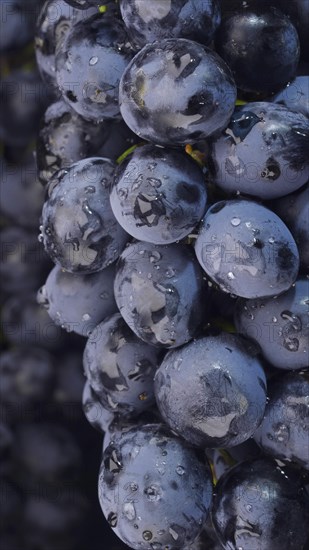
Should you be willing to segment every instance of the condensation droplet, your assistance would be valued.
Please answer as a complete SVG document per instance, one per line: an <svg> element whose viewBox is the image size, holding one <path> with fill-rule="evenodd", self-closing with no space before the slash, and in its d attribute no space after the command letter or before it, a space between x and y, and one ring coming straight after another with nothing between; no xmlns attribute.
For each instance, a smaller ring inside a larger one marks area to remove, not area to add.
<svg viewBox="0 0 309 550"><path fill-rule="evenodd" d="M94 57L91 57L89 61L89 65L93 66L94 65L98 62L98 57L96 56L92 56Z"/></svg>
<svg viewBox="0 0 309 550"><path fill-rule="evenodd" d="M150 541L152 539L153 535L151 531L147 530L145 530L142 534L144 540L146 541Z"/></svg>
<svg viewBox="0 0 309 550"><path fill-rule="evenodd" d="M136 513L135 508L133 502L125 502L123 506L123 511L125 515L128 519L130 521L134 520L136 516Z"/></svg>
<svg viewBox="0 0 309 550"><path fill-rule="evenodd" d="M240 225L241 221L241 219L237 217L233 217L231 220L231 222L232 226L236 227Z"/></svg>
<svg viewBox="0 0 309 550"><path fill-rule="evenodd" d="M235 279L235 277L234 273L230 271L229 273L228 271L227 277L230 281L231 280Z"/></svg>
<svg viewBox="0 0 309 550"><path fill-rule="evenodd" d="M82 316L82 320L85 321L89 321L91 317L90 316L88 313L86 313Z"/></svg>
<svg viewBox="0 0 309 550"><path fill-rule="evenodd" d="M176 467L176 473L181 476L184 475L185 471L185 469L180 465Z"/></svg>

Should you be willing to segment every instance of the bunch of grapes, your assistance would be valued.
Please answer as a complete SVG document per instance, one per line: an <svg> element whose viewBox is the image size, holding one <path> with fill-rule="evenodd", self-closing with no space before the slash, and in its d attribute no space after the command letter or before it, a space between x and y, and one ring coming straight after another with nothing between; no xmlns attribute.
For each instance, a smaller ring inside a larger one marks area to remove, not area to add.
<svg viewBox="0 0 309 550"><path fill-rule="evenodd" d="M15 429L16 483L32 487L38 478L54 485L69 468L69 479L78 486L80 461L68 436L52 423L53 410L47 413L48 422L37 424L36 404L55 399L55 357L60 378L66 358L83 378L82 405L86 419L101 435L97 459L99 503L104 516L117 537L108 544L140 550L306 550L309 546L309 290L308 279L309 257L309 57L307 35L309 12L307 0L114 0L99 4L97 0L30 0L38 9L35 30L25 1L9 0L11 15L1 46L2 58L11 60L16 28L18 32L17 51L25 52L33 34L37 69L19 66L5 76L1 93L5 108L0 118L0 131L4 152L1 212L3 216L1 272L7 297L1 312L6 351L0 365L0 378L4 402L4 430ZM77 526L83 510L82 493L77 496L65 531L64 550L77 548ZM17 402L27 404L32 423L18 423ZM29 502L26 515L30 524L36 513L35 502ZM66 492L61 505L66 515L71 505ZM19 98L20 89L27 91L33 82L33 92ZM57 548L35 541L35 548Z"/></svg>

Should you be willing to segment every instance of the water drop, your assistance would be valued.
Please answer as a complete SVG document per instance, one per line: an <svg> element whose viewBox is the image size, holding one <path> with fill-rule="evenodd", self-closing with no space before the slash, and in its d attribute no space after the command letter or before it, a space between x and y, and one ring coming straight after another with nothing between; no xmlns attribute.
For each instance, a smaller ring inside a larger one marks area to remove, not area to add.
<svg viewBox="0 0 309 550"><path fill-rule="evenodd" d="M167 278L171 278L175 276L176 272L176 270L172 267L168 267L165 272L165 274Z"/></svg>
<svg viewBox="0 0 309 550"><path fill-rule="evenodd" d="M237 217L233 217L231 220L231 224L235 227L239 226L241 222L241 219Z"/></svg>
<svg viewBox="0 0 309 550"><path fill-rule="evenodd" d="M185 469L180 465L176 467L176 473L181 476L184 475L185 471Z"/></svg>
<svg viewBox="0 0 309 550"><path fill-rule="evenodd" d="M134 520L136 516L136 513L135 508L133 502L125 502L123 506L123 511L125 515L128 519L130 521Z"/></svg>
<svg viewBox="0 0 309 550"><path fill-rule="evenodd" d="M145 530L142 534L144 540L146 541L150 541L152 539L153 535L151 531L147 530Z"/></svg>
<svg viewBox="0 0 309 550"><path fill-rule="evenodd" d="M150 485L150 486L145 488L144 493L149 501L156 501L160 500L161 496L161 488L155 485Z"/></svg>
<svg viewBox="0 0 309 550"><path fill-rule="evenodd" d="M277 318L275 317L276 316L272 317L272 322L276 323L277 322Z"/></svg>
<svg viewBox="0 0 309 550"><path fill-rule="evenodd" d="M89 65L93 66L94 65L98 62L98 57L96 56L92 56L94 57L91 57L89 61Z"/></svg>
<svg viewBox="0 0 309 550"><path fill-rule="evenodd" d="M235 279L235 277L234 273L230 271L229 273L228 271L227 277L230 281L231 280Z"/></svg>
<svg viewBox="0 0 309 550"><path fill-rule="evenodd" d="M274 237L270 237L268 240L268 241L270 244L274 244L275 242L275 238Z"/></svg>
<svg viewBox="0 0 309 550"><path fill-rule="evenodd" d="M115 528L117 525L117 514L111 511L107 518L107 520L110 525L110 526Z"/></svg>
<svg viewBox="0 0 309 550"><path fill-rule="evenodd" d="M90 316L88 313L86 313L82 316L82 320L85 321L89 321L91 317Z"/></svg>

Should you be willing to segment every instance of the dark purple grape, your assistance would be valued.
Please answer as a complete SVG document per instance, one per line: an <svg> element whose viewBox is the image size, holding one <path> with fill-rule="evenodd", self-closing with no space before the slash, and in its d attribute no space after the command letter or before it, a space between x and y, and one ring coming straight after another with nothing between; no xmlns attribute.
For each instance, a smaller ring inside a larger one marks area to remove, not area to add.
<svg viewBox="0 0 309 550"><path fill-rule="evenodd" d="M71 273L90 274L104 269L117 259L127 241L128 237L116 220L111 209L109 198L109 191L114 171L114 164L108 159L92 157L75 163L66 170L59 170L49 182L48 191L48 197L44 205L42 214L41 239L46 251L54 262Z"/></svg>
<svg viewBox="0 0 309 550"><path fill-rule="evenodd" d="M303 76L298 76L283 89L270 99L277 104L283 105L292 111L300 112L309 118L309 78L308 74Z"/></svg>
<svg viewBox="0 0 309 550"><path fill-rule="evenodd" d="M1 53L7 53L12 51L21 49L33 39L36 19L38 15L40 7L40 0L0 0L0 19L1 23L0 44L0 49Z"/></svg>
<svg viewBox="0 0 309 550"><path fill-rule="evenodd" d="M155 376L155 394L160 413L171 429L186 439L189 443L203 447L232 447L245 441L251 437L262 420L266 403L266 378L261 364L256 355L256 350L252 352L247 341L236 335L222 333L218 336L210 336L195 340L179 349L171 351L166 355Z"/></svg>
<svg viewBox="0 0 309 550"><path fill-rule="evenodd" d="M50 550L60 549L67 550L75 550L80 548L81 539L82 533L85 528L85 521L89 527L89 503L78 487L64 487L58 488L55 495L50 497L43 492L37 496L30 493L24 504L22 529L23 531L23 540L28 544L27 549Z"/></svg>
<svg viewBox="0 0 309 550"><path fill-rule="evenodd" d="M44 192L38 180L36 170L35 158L31 157L24 162L17 165L13 165L5 162L5 160L1 161L1 199L0 210L2 214L15 224L31 229L37 229L44 200Z"/></svg>
<svg viewBox="0 0 309 550"><path fill-rule="evenodd" d="M242 193L255 196L263 199L272 199L286 195L298 189L308 181L309 175L309 163L308 159L309 141L309 119L301 113L291 111L283 106L265 102L253 102L236 108L228 126L221 135L211 143L211 158L213 166L213 177L216 184L225 191L231 193Z"/></svg>
<svg viewBox="0 0 309 550"><path fill-rule="evenodd" d="M105 408L100 401L99 398L91 386L87 378L85 383L83 392L82 401L83 410L86 418L92 427L96 429L101 432L106 432L110 423L113 421L114 415L111 411Z"/></svg>
<svg viewBox="0 0 309 550"><path fill-rule="evenodd" d="M14 458L16 469L16 478L20 482L21 486L28 487L32 486L34 490L40 490L40 485L46 484L46 489L49 483L56 489L56 483L59 488L61 484L76 480L80 470L82 461L81 450L75 438L71 433L70 430L59 424L43 421L38 423L29 423L19 424L16 430L16 435L14 443Z"/></svg>
<svg viewBox="0 0 309 550"><path fill-rule="evenodd" d="M41 122L40 129L37 140L36 156L38 172L38 177L43 185L47 184L56 172L61 169L67 169L74 163L96 154L103 141L109 137L109 127L106 122L99 125L95 125L85 120L69 107L62 99L49 106Z"/></svg>
<svg viewBox="0 0 309 550"><path fill-rule="evenodd" d="M264 418L261 424L254 434L254 439L262 448L265 452L285 461L292 461L298 464L304 468L309 469L309 408L308 404L309 386L308 372L304 371L299 373L288 373L272 378L269 383L268 390L268 402L266 406Z"/></svg>
<svg viewBox="0 0 309 550"><path fill-rule="evenodd" d="M142 0L120 0L120 6L121 14L131 39L134 44L140 49L148 43L170 38L185 38L193 40L202 44L207 45L211 42L215 31L218 27L221 19L220 14L220 2L216 0L164 0L149 2Z"/></svg>
<svg viewBox="0 0 309 550"><path fill-rule="evenodd" d="M141 341L130 329L120 314L116 313L99 324L94 330L88 340L85 348L83 364L85 373L93 389L98 396L104 407L115 413L127 415L134 415L139 414L153 405L155 401L153 383L153 377L162 357L161 351Z"/></svg>
<svg viewBox="0 0 309 550"><path fill-rule="evenodd" d="M37 303L36 297L36 293L27 292L21 296L11 296L3 305L1 316L1 328L6 339L11 345L15 345L38 346L50 350L55 350L62 347L65 341L63 332L50 318L46 310Z"/></svg>
<svg viewBox="0 0 309 550"><path fill-rule="evenodd" d="M122 435L121 439L111 443L104 451L99 480L99 498L104 516L119 538L134 549L156 550L164 548L175 550L194 541L201 532L211 504L212 496L212 485L210 472L207 466L198 459L194 451L160 424L150 424L135 428Z"/></svg>
<svg viewBox="0 0 309 550"><path fill-rule="evenodd" d="M34 139L39 125L40 118L52 99L51 91L41 80L38 73L34 70L16 69L3 78L0 87L0 102L1 106L0 117L0 138L5 143L13 147L26 147L31 140Z"/></svg>
<svg viewBox="0 0 309 550"><path fill-rule="evenodd" d="M225 128L233 111L236 98L236 88L229 68L217 54L203 45L184 39L166 39L146 45L133 59L124 72L120 83L119 96L121 113L126 123L138 136L161 145L176 146L201 140Z"/></svg>
<svg viewBox="0 0 309 550"><path fill-rule="evenodd" d="M45 350L33 346L29 347L17 347L2 353L0 360L0 398L1 402L7 404L11 410L22 413L23 408L31 407L50 399L55 381L54 365L52 356Z"/></svg>
<svg viewBox="0 0 309 550"><path fill-rule="evenodd" d="M221 478L216 486L216 492L211 513L213 524L223 548L227 550L239 550L240 548L254 550L303 550L308 537L309 513L309 498L299 479L293 472L282 468L272 459L261 458L251 461L243 462L236 466Z"/></svg>
<svg viewBox="0 0 309 550"><path fill-rule="evenodd" d="M196 255L201 265L206 272L219 286L222 291L247 298L258 298L277 295L289 289L295 281L298 273L299 261L299 253L295 242L288 229L279 217L270 210L255 202L244 200L229 200L216 203L208 209L199 231L195 246Z"/></svg>
<svg viewBox="0 0 309 550"><path fill-rule="evenodd" d="M9 294L14 294L19 295L28 291L35 291L42 283L49 265L48 258L38 240L37 236L37 232L28 231L20 227L10 226L1 230L0 237L0 272L2 292Z"/></svg>
<svg viewBox="0 0 309 550"><path fill-rule="evenodd" d="M261 7L257 6L238 12L234 12L228 16L224 17L216 36L216 49L229 66L233 73L236 82L237 88L243 91L258 94L270 94L278 91L295 76L300 54L299 40L297 31L287 16L271 6L265 7L262 3Z"/></svg>
<svg viewBox="0 0 309 550"><path fill-rule="evenodd" d="M126 32L122 23L112 14L103 16L99 13L84 21L76 23L69 32L64 45L56 54L56 74L57 82L63 97L77 113L85 118L98 122L104 119L120 118L119 113L118 94L119 82L123 72L131 59L132 55Z"/></svg>
<svg viewBox="0 0 309 550"><path fill-rule="evenodd" d="M129 234L138 239L157 244L168 244L180 240L189 234L201 219L206 209L207 193L203 172L196 163L186 153L171 149L165 149L150 145L146 145L137 148L129 158L124 160L116 171L110 197L111 207L118 222Z"/></svg>
<svg viewBox="0 0 309 550"><path fill-rule="evenodd" d="M38 297L39 303L46 308L49 315L54 322L69 332L74 332L82 336L87 337L96 326L105 318L115 313L117 309L114 297L113 288L115 269L113 265L100 272L90 275L78 275L69 273L56 266L52 270L49 275L44 286L39 290Z"/></svg>
<svg viewBox="0 0 309 550"><path fill-rule="evenodd" d="M235 313L235 323L238 331L256 341L259 346L264 357L274 366L281 369L293 370L307 368L309 364L309 349L308 345L309 333L308 307L309 303L309 285L307 279L298 279L294 285L286 292L278 296L256 300L239 300Z"/></svg>
<svg viewBox="0 0 309 550"><path fill-rule="evenodd" d="M286 224L290 230L297 244L299 252L301 265L304 271L309 271L309 226L308 222L309 216L309 185L307 184L304 188L297 192L274 202L272 206L275 211L282 219Z"/></svg>
<svg viewBox="0 0 309 550"><path fill-rule="evenodd" d="M37 21L37 25L35 37L35 46L36 62L42 78L46 83L57 88L56 77L55 59L56 53L62 47L66 37L71 27L77 22L93 15L98 12L95 7L90 8L85 11L81 11L70 6L63 0L47 0L43 5Z"/></svg>
<svg viewBox="0 0 309 550"><path fill-rule="evenodd" d="M181 244L163 245L155 245L144 242L139 242L128 245L121 255L117 265L114 287L116 302L121 314L128 325L139 338L152 345L164 347L177 347L190 340L196 333L203 319L204 309L207 309L207 296L202 273L189 247Z"/></svg>

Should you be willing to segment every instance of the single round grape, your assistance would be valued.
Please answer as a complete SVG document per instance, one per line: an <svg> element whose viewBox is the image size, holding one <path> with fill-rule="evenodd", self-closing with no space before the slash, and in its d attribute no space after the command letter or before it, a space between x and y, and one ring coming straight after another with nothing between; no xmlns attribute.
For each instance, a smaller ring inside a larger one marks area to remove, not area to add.
<svg viewBox="0 0 309 550"><path fill-rule="evenodd" d="M216 36L216 49L229 66L233 73L236 82L237 88L243 91L258 94L271 94L278 91L291 80L295 77L300 53L298 33L289 18L272 6L264 7L263 3L248 9L231 13L224 18Z"/></svg>
<svg viewBox="0 0 309 550"><path fill-rule="evenodd" d="M32 69L19 68L12 71L2 78L0 90L0 102L1 106L0 117L0 139L9 146L13 147L27 147L30 141L36 137L40 119L52 99L51 90L40 78L39 74L36 70Z"/></svg>
<svg viewBox="0 0 309 550"><path fill-rule="evenodd" d="M23 486L39 486L43 483L50 484L59 484L75 480L80 472L82 460L81 451L77 441L68 428L55 423L43 421L38 423L20 423L16 430L16 435L14 443L14 461L16 461L16 477Z"/></svg>
<svg viewBox="0 0 309 550"><path fill-rule="evenodd" d="M268 209L255 202L241 199L217 202L209 208L203 220L195 245L195 249L198 260L205 271L219 286L222 291L247 298L258 298L277 295L289 289L295 281L298 273L299 263L299 253L295 242L289 230L278 216Z"/></svg>
<svg viewBox="0 0 309 550"><path fill-rule="evenodd" d="M220 23L220 5L218 0L157 0L154 2L145 2L145 0L121 0L120 5L121 14L132 42L140 49L148 43L168 38L185 38L190 39L205 45L210 43Z"/></svg>
<svg viewBox="0 0 309 550"><path fill-rule="evenodd" d="M119 538L133 549L155 550L163 548L178 549L194 541L201 531L208 514L212 499L212 485L210 472L206 464L200 461L192 448L188 447L183 441L172 434L161 424L152 424L134 428L122 435L121 439L111 443L104 451L99 480L99 499L104 516Z"/></svg>
<svg viewBox="0 0 309 550"><path fill-rule="evenodd" d="M256 355L256 351L251 352L248 342L237 335L222 333L220 335L206 337L193 341L179 349L170 351L165 357L154 378L157 404L161 414L171 429L186 439L189 443L203 447L230 447L238 445L251 437L263 418L266 402L266 378L261 364Z"/></svg>
<svg viewBox="0 0 309 550"><path fill-rule="evenodd" d="M115 313L117 309L114 297L113 286L115 270L114 266L110 266L101 272L89 275L77 275L66 272L57 266L55 266L50 273L45 284L38 292L38 302L45 307L52 320L58 325L70 332L74 332L80 335L87 337L96 326L105 318Z"/></svg>
<svg viewBox="0 0 309 550"><path fill-rule="evenodd" d="M309 470L309 457L308 453L309 445L309 407L308 403L309 387L308 371L298 373L288 373L274 377L270 380L268 388L268 402L266 406L264 418L254 435L255 440L265 452L285 461L292 461Z"/></svg>
<svg viewBox="0 0 309 550"><path fill-rule="evenodd" d="M10 407L21 411L22 407L31 407L46 400L51 399L52 392L55 381L55 376L53 358L46 350L33 346L29 347L21 346L2 353L0 360L0 376L1 380L0 389L0 397L2 403L7 403Z"/></svg>
<svg viewBox="0 0 309 550"><path fill-rule="evenodd" d="M118 312L99 324L89 338L86 344L83 363L85 373L93 389L106 408L115 413L136 415L149 408L155 401L153 385L153 377L162 357L161 351L143 342L133 333Z"/></svg>
<svg viewBox="0 0 309 550"><path fill-rule="evenodd" d="M221 478L216 486L216 492L211 513L213 524L223 548L227 550L237 550L241 548L255 550L303 550L308 537L309 503L308 494L295 473L287 468L282 469L273 459L261 458L255 460L243 462L233 468Z"/></svg>
<svg viewBox="0 0 309 550"><path fill-rule="evenodd" d="M67 169L74 163L96 154L103 141L109 133L109 129L107 124L95 125L85 120L72 110L69 105L62 100L59 100L48 107L41 122L36 145L36 155L38 174L39 179L43 185L47 184L56 172L61 169Z"/></svg>
<svg viewBox="0 0 309 550"><path fill-rule="evenodd" d="M0 39L0 48L1 54L12 53L15 49L17 52L32 40L35 27L35 23L39 8L40 0L0 0L0 7L1 28Z"/></svg>
<svg viewBox="0 0 309 550"><path fill-rule="evenodd" d="M119 82L123 72L131 59L132 55L126 32L122 23L112 14L99 14L77 23L70 29L63 47L56 53L56 74L57 82L63 97L77 113L85 118L98 122L104 119L120 118L118 99Z"/></svg>
<svg viewBox="0 0 309 550"><path fill-rule="evenodd" d="M43 5L38 18L37 23L35 37L35 52L37 65L43 80L48 84L54 86L57 90L55 60L56 53L63 45L66 37L71 27L77 22L98 13L95 6L91 7L85 11L80 11L80 9L75 9L63 0L47 0Z"/></svg>
<svg viewBox="0 0 309 550"><path fill-rule="evenodd" d="M294 285L286 292L278 296L255 300L242 300L238 301L234 317L237 330L257 342L264 357L275 367L290 370L307 368L309 364L309 325L308 321L309 287L307 279L298 279Z"/></svg>
<svg viewBox="0 0 309 550"><path fill-rule="evenodd" d="M308 159L309 141L309 119L301 113L290 111L284 106L266 102L253 102L236 108L228 126L221 135L212 141L211 148L211 156L213 167L213 175L215 183L226 192L233 193L239 192L265 199L271 199L287 195L298 189L308 181L309 175L309 163Z"/></svg>
<svg viewBox="0 0 309 550"><path fill-rule="evenodd" d="M289 109L289 110L298 112L303 114L309 118L309 75L301 75L303 76L298 76L283 89L270 99L272 101L278 104L283 105Z"/></svg>
<svg viewBox="0 0 309 550"><path fill-rule="evenodd" d="M106 409L100 401L99 398L91 386L88 379L87 379L85 383L83 392L82 401L83 410L86 418L92 427L96 429L101 432L106 432L110 423L113 421L114 415L110 410Z"/></svg>
<svg viewBox="0 0 309 550"><path fill-rule="evenodd" d="M137 53L123 73L120 84L119 93L120 108L123 118L129 127L141 138L163 145L174 146L201 140L225 128L233 111L236 98L236 88L229 68L217 54L203 45L184 39L166 39L147 45Z"/></svg>
<svg viewBox="0 0 309 550"><path fill-rule="evenodd" d="M121 255L117 265L114 285L115 299L121 314L128 325L139 338L152 345L164 347L177 347L190 340L196 333L203 319L204 309L207 309L207 297L202 272L189 247L181 244L163 245L155 245L144 242L139 242L128 245Z"/></svg>
<svg viewBox="0 0 309 550"><path fill-rule="evenodd" d="M46 310L37 303L35 292L28 292L20 296L11 296L3 305L1 313L1 328L6 339L11 345L15 345L38 346L50 350L56 350L63 346L64 342L63 332L51 319Z"/></svg>
<svg viewBox="0 0 309 550"><path fill-rule="evenodd" d="M114 171L114 164L108 159L92 157L75 163L69 169L58 171L49 182L48 191L48 197L43 207L41 228L42 234L41 238L46 251L54 262L71 273L94 273L105 268L117 259L126 242L128 237L116 220L111 209L109 198L109 190Z"/></svg>
<svg viewBox="0 0 309 550"><path fill-rule="evenodd" d="M16 165L4 161L6 160L1 161L1 199L0 210L2 214L15 224L31 229L37 229L44 200L44 192L37 178L35 161L32 157L26 159L26 161Z"/></svg>
<svg viewBox="0 0 309 550"><path fill-rule="evenodd" d="M169 244L181 239L188 235L202 218L206 208L207 194L204 174L195 161L190 158L186 153L171 149L163 149L150 144L137 148L130 157L124 160L116 170L114 181L111 191L110 199L113 212L120 225L131 235L138 239L157 244Z"/></svg>

